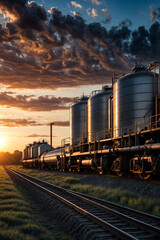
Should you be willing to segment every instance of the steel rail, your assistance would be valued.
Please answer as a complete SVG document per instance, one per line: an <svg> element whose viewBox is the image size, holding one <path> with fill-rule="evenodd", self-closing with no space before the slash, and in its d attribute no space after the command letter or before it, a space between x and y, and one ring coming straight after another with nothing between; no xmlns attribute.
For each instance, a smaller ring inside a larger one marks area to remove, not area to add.
<svg viewBox="0 0 160 240"><path fill-rule="evenodd" d="M124 210L134 214L138 216L143 217L149 220L153 220L159 223L160 225L160 217L156 216L146 213L140 211L124 206L123 206L119 204L115 203L105 200L97 198L93 196L87 195L83 193L77 192L75 192L76 194L81 195L87 198L100 202L103 204L107 204L113 207L119 208L120 210ZM75 191L69 190L67 190L73 192Z"/></svg>
<svg viewBox="0 0 160 240"><path fill-rule="evenodd" d="M8 171L33 185L39 189L45 192L51 196L56 198L67 205L85 216L102 227L104 229L111 232L112 234L116 236L120 239L124 240L138 240L138 239L131 235L121 230L109 223L103 220L91 213L87 211L73 203L69 201L57 194L43 187L38 184L27 178L29 176L25 174L22 175L21 173L10 169L6 168ZM35 180L34 177L33 180ZM24 175L25 175L25 177L23 176Z"/></svg>
<svg viewBox="0 0 160 240"><path fill-rule="evenodd" d="M86 198L92 199L93 200L98 201L102 203L107 204L113 207L119 208L120 210L124 210L134 214L138 216L143 217L149 220L153 220L159 223L160 223L160 217L156 216L146 213L130 208L113 202L108 201L103 199L97 198L93 196L78 192L71 190L66 189L56 185L52 183L47 182L36 178L32 176L28 175L21 172L20 173L20 174L25 175L23 176L27 175L27 176L36 180L42 182L42 183L47 185L58 189L58 190L70 193L72 193L83 196ZM19 172L14 170L15 172Z"/></svg>
<svg viewBox="0 0 160 240"><path fill-rule="evenodd" d="M102 203L107 204L113 207L119 208L120 210L124 210L137 215L141 217L143 217L149 220L153 220L159 223L160 223L160 217L156 216L146 213L130 208L116 203L101 199L97 198L93 196L78 192L71 190L66 189L56 185L52 183L47 182L26 174L12 169L12 171L16 172L22 175L27 176L27 177L35 180L42 183L55 188L61 191L66 192L70 194L76 194L78 199L78 195L81 196L85 197L83 198L88 198L93 200L98 201Z"/></svg>
<svg viewBox="0 0 160 240"><path fill-rule="evenodd" d="M158 228L143 222L132 217L126 215L110 208L103 205L95 202L79 195L75 193L72 193L73 197L74 195L75 197L80 199L101 209L107 212L109 212L114 215L122 218L128 222L135 224L136 226L145 228L146 230L150 230L154 233L158 233L157 234L160 238L160 228Z"/></svg>
<svg viewBox="0 0 160 240"><path fill-rule="evenodd" d="M123 219L139 227L144 228L148 231L150 231L157 234L157 236L160 236L160 228L158 228L154 226L136 219L125 214L121 213L106 206L102 205L102 204L106 203L112 206L112 207L116 207L120 209L121 210L126 210L130 212L128 213L133 213L141 217L148 218L150 219L148 220L156 220L158 223L160 220L160 218L155 216L140 212L141 211L134 210L120 205L105 201L101 199L98 199L94 197L88 196L84 194L75 192L70 190L67 190L65 189L50 183L48 183L42 180L32 177L20 172L16 171L17 173L34 180L47 186L53 187L59 190L67 193L74 197L90 204L97 207L98 208L110 213ZM101 204L94 201L96 201L103 203Z"/></svg>
<svg viewBox="0 0 160 240"><path fill-rule="evenodd" d="M149 230L153 232L153 233L157 233L157 234L160 238L160 228L150 225L149 224L136 219L125 214L119 212L103 205L98 203L94 201L93 200L97 200L102 203L105 203L106 201L100 199L85 195L85 194L78 193L74 191L68 190L50 183L48 183L42 180L40 180L31 176L28 176L27 174L28 177L44 184L55 188L61 191L65 192L78 199L82 200L107 212L109 212L114 215L122 218L127 221L136 225L136 226L145 228L147 231ZM107 203L115 207L117 207L121 210L126 210L135 214L141 217L157 220L155 221L160 222L160 218L155 216L144 213L136 210L119 205L114 203L108 202ZM21 174L25 176L26 174L22 173ZM88 200L91 199L93 199L92 200Z"/></svg>

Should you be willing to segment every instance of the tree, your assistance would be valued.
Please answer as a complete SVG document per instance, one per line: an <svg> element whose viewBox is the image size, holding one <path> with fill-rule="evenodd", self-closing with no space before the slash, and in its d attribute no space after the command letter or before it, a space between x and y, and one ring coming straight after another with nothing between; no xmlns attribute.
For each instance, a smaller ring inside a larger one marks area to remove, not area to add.
<svg viewBox="0 0 160 240"><path fill-rule="evenodd" d="M18 150L15 150L13 154L12 154L8 152L0 152L0 164L3 165L19 164L20 164L20 160L22 159L22 152Z"/></svg>

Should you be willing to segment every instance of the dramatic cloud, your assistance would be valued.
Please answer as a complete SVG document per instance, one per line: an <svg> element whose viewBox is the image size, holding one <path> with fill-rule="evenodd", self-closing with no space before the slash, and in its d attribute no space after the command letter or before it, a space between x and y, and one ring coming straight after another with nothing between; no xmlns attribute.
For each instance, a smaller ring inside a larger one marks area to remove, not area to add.
<svg viewBox="0 0 160 240"><path fill-rule="evenodd" d="M127 27L133 26L132 25L131 19L130 21L127 17L126 19L122 20L119 25L124 28Z"/></svg>
<svg viewBox="0 0 160 240"><path fill-rule="evenodd" d="M38 123L37 122L30 119L0 119L0 125L8 127L20 127L35 126L44 126L44 124Z"/></svg>
<svg viewBox="0 0 160 240"><path fill-rule="evenodd" d="M74 1L71 1L71 4L76 8L81 8L82 10L82 5Z"/></svg>
<svg viewBox="0 0 160 240"><path fill-rule="evenodd" d="M32 134L25 137L34 138L46 138L51 136L48 135L42 135L36 134Z"/></svg>
<svg viewBox="0 0 160 240"><path fill-rule="evenodd" d="M101 9L102 15L103 13L106 17L106 19L102 22L106 23L110 23L111 19L110 13L109 13L108 9Z"/></svg>
<svg viewBox="0 0 160 240"><path fill-rule="evenodd" d="M6 26L0 24L0 84L4 84L9 88L16 88L23 89L27 88L34 89L56 89L62 87L74 87L82 85L94 84L111 83L111 77L113 72L127 72L135 61L148 61L159 60L160 32L160 26L159 22L153 23L149 30L141 26L133 32L130 28L130 23L127 19L123 21L117 26L113 26L108 30L99 23L95 22L88 24L85 21L78 13L73 12L74 16L64 15L56 8L52 8L47 13L43 6L26 0L17 0L13 1L7 0L0 0L0 6L12 20L6 23ZM99 15L95 8L87 10L91 17L95 18ZM106 17L105 22L110 22L110 15L107 9L102 9L102 13ZM27 99L26 109L32 108L30 102L34 100ZM79 3L72 1L72 6L83 8ZM17 100L15 106L21 106ZM158 8L156 18L159 19ZM51 109L57 108L51 104ZM92 1L96 4L100 1ZM59 109L63 108L62 104ZM42 102L46 100L42 98Z"/></svg>
<svg viewBox="0 0 160 240"><path fill-rule="evenodd" d="M91 12L91 17L94 18L98 17L98 11L97 10L93 8Z"/></svg>
<svg viewBox="0 0 160 240"><path fill-rule="evenodd" d="M68 109L68 105L67 104L72 102L72 98L66 98L68 97L60 98L62 97L57 97L51 96L53 97L45 96L41 96L37 98L32 97L34 96L19 95L13 96L5 92L1 93L0 94L0 104L1 106L10 107L14 107L18 108L22 110L29 111L44 111L63 110Z"/></svg>
<svg viewBox="0 0 160 240"><path fill-rule="evenodd" d="M101 3L100 1L96 0L92 0L92 3L98 5L102 4Z"/></svg>
<svg viewBox="0 0 160 240"><path fill-rule="evenodd" d="M155 21L153 20L158 19L160 20L160 7L159 7L155 9L153 4L152 6L151 4L150 8L151 12L150 11L151 21Z"/></svg>
<svg viewBox="0 0 160 240"><path fill-rule="evenodd" d="M90 17L94 18L98 17L98 11L96 9L92 8L92 10L90 7L88 10L87 8L87 12L88 16L92 16Z"/></svg>
<svg viewBox="0 0 160 240"><path fill-rule="evenodd" d="M48 126L51 124L49 123L39 123L34 120L31 120L31 118L23 119L14 119L2 118L4 119L0 119L0 124L1 126L12 127L20 127L37 126ZM58 127L68 127L69 125L69 121L54 121L55 127L57 126ZM46 138L49 135L45 135ZM44 138L44 135L43 136Z"/></svg>
<svg viewBox="0 0 160 240"><path fill-rule="evenodd" d="M80 17L80 13L79 12L71 11L70 11L74 16L79 17Z"/></svg>
<svg viewBox="0 0 160 240"><path fill-rule="evenodd" d="M42 5L38 5L34 2L29 2L26 0L16 0L12 1L8 0L1 0L0 3L1 7L5 9L3 10L6 10L8 16L12 18L17 26L21 29L26 29L40 31L44 30L44 24L47 19L47 13L43 6Z"/></svg>

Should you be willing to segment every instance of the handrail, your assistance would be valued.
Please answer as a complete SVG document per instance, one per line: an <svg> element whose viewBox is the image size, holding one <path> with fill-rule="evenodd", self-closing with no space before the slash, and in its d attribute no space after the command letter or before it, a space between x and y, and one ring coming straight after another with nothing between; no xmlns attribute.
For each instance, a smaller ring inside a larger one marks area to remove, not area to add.
<svg viewBox="0 0 160 240"><path fill-rule="evenodd" d="M148 130L155 129L159 126L160 128L160 114L156 114L158 115L152 115L148 117L140 118L136 121L135 120L135 124L131 125L125 126L122 128L108 129L104 129L103 131L95 133L96 132L90 132L84 136L80 138L75 138L71 139L71 138L62 139L62 143L67 144L71 142L72 142L73 145L71 146L76 146L80 144L85 144L87 139L91 136L93 136L94 141L98 141L103 139L112 138L114 134L115 133L120 131L122 133L117 137L121 137L123 136L132 134L143 131Z"/></svg>
<svg viewBox="0 0 160 240"><path fill-rule="evenodd" d="M97 94L98 93L102 92L102 90L95 90L91 92L89 96L89 98Z"/></svg>

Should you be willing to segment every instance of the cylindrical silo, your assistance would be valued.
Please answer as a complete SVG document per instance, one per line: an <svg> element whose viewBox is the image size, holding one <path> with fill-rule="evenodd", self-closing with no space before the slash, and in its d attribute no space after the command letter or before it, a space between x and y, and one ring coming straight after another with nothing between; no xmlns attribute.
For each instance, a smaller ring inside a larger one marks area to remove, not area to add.
<svg viewBox="0 0 160 240"><path fill-rule="evenodd" d="M26 160L28 159L28 148L26 147L23 151L23 159Z"/></svg>
<svg viewBox="0 0 160 240"><path fill-rule="evenodd" d="M32 144L29 144L28 149L28 159L31 159L32 157Z"/></svg>
<svg viewBox="0 0 160 240"><path fill-rule="evenodd" d="M75 100L75 102L70 108L70 131L71 145L76 145L80 143L81 142L87 142L87 113L88 97L84 96L80 98Z"/></svg>
<svg viewBox="0 0 160 240"><path fill-rule="evenodd" d="M51 147L47 142L45 143L44 141L44 143L39 145L38 148L38 157L43 153L46 151L50 151Z"/></svg>
<svg viewBox="0 0 160 240"><path fill-rule="evenodd" d="M88 101L88 141L91 142L95 140L98 140L103 139L107 137L108 129L108 99L110 95L112 92L112 88L111 88L108 86L104 86L102 89L102 91L94 91L92 92Z"/></svg>
<svg viewBox="0 0 160 240"><path fill-rule="evenodd" d="M113 83L113 137L118 137L125 134L128 134L128 129L130 128L132 132L136 132L134 126L139 122L138 128L139 132L143 127L139 125L145 118L153 114L154 114L154 104L155 96L158 90L157 81L157 73L154 79L154 73L147 71L143 66L139 65L133 69L134 72L127 74L119 79Z"/></svg>
<svg viewBox="0 0 160 240"><path fill-rule="evenodd" d="M32 158L38 158L38 147L42 144L40 143L34 142L34 143L32 147Z"/></svg>

